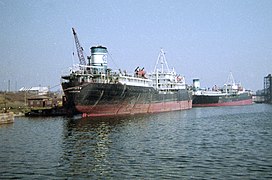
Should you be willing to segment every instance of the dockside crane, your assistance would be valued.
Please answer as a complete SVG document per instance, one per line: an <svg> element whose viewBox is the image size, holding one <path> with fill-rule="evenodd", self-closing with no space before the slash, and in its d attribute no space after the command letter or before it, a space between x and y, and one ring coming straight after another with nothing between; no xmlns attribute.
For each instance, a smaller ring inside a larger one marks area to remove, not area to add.
<svg viewBox="0 0 272 180"><path fill-rule="evenodd" d="M80 63L80 65L86 65L86 61L84 56L83 53L83 47L81 46L77 36L77 34L74 28L72 28L72 31L74 36L77 52Z"/></svg>

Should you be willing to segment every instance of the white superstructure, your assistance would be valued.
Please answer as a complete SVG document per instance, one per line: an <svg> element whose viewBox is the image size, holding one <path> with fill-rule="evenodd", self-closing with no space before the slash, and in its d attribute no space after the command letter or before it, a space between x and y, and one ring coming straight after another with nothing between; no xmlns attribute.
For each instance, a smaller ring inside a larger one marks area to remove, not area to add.
<svg viewBox="0 0 272 180"><path fill-rule="evenodd" d="M170 70L167 63L164 51L161 49L158 57L157 60L154 70L150 75L149 73L149 77L152 81L152 86L156 89L160 91L172 91L180 89L184 89L186 88L185 79L183 76L177 75L174 69Z"/></svg>

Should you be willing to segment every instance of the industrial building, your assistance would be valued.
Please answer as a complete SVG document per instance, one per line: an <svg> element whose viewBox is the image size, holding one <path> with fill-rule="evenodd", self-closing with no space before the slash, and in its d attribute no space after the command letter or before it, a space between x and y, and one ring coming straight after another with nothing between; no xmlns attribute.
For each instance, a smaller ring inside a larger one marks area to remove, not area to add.
<svg viewBox="0 0 272 180"><path fill-rule="evenodd" d="M272 103L272 85L271 87L272 83L272 77L270 73L268 76L264 77L264 102L267 103Z"/></svg>
<svg viewBox="0 0 272 180"><path fill-rule="evenodd" d="M23 87L19 89L19 92L26 92L39 95L47 95L49 92L49 88L47 87L42 87L38 86L40 87L33 87L29 88Z"/></svg>

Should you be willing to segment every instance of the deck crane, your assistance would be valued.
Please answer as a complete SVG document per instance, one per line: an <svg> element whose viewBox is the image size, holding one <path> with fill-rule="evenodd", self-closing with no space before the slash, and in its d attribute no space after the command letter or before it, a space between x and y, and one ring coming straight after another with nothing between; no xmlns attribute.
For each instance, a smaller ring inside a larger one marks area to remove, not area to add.
<svg viewBox="0 0 272 180"><path fill-rule="evenodd" d="M86 63L83 53L83 47L81 46L77 36L77 34L74 28L72 28L73 33L74 37L77 50L78 57L80 62L80 65L86 65Z"/></svg>

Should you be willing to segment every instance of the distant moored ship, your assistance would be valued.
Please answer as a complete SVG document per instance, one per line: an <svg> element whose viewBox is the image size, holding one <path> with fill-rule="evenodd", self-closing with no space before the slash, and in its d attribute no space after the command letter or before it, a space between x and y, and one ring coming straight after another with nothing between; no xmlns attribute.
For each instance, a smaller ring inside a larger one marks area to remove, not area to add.
<svg viewBox="0 0 272 180"><path fill-rule="evenodd" d="M230 106L247 105L252 104L252 96L251 92L247 91L239 84L235 83L232 73L230 73L226 84L221 88L219 88L216 86L213 87L212 90L204 90L200 88L200 83L199 79L194 79L193 82L193 107L200 107L221 106Z"/></svg>

